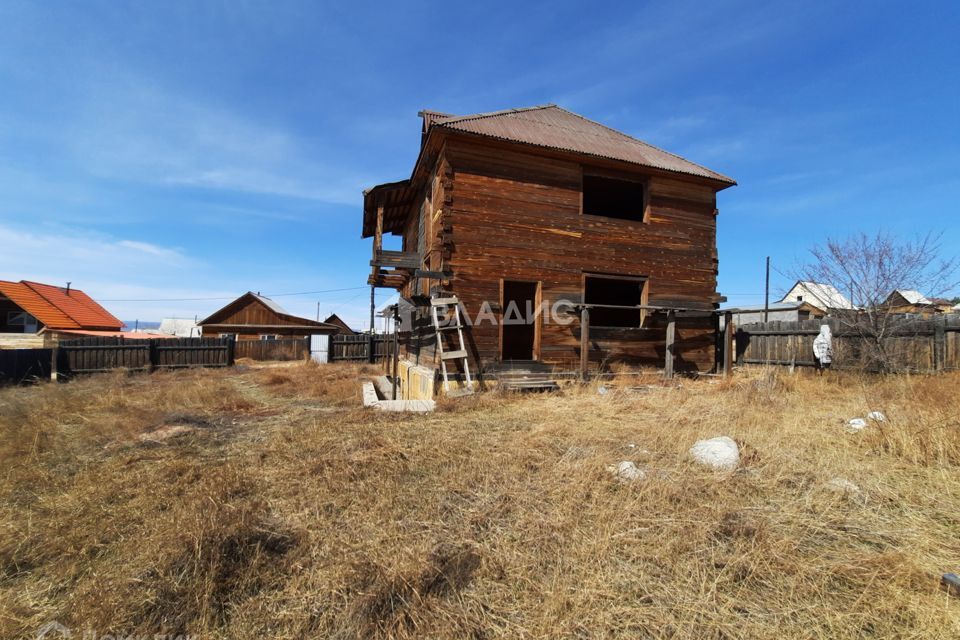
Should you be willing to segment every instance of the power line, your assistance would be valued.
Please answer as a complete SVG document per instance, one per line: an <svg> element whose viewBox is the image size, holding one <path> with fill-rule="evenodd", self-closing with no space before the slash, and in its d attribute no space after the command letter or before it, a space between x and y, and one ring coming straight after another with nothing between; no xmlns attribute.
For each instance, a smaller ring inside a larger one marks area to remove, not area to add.
<svg viewBox="0 0 960 640"><path fill-rule="evenodd" d="M230 297L208 297L186 298L139 299L97 299L101 302L174 302L197 301L232 300L237 297L234 296ZM270 294L263 296L269 298L291 296L316 295L317 294L350 291L362 289L367 290L367 286L355 287L312 291L274 294Z"/></svg>

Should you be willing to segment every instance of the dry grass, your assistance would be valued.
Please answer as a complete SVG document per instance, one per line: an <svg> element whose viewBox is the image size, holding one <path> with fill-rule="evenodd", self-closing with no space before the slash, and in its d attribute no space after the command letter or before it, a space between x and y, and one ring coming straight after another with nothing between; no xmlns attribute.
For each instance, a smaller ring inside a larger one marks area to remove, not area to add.
<svg viewBox="0 0 960 640"><path fill-rule="evenodd" d="M960 633L960 601L937 590L939 574L960 569L960 398L955 392L960 376L879 378L786 376L757 370L727 381L684 381L678 386L642 385L623 379L601 396L594 385L551 395L488 394L441 404L441 411L424 417L358 410L358 367L296 365L282 368L93 377L70 383L0 391L0 637L30 637L48 619L104 633L190 633L199 638L513 637L626 638L752 638L957 637ZM744 448L744 466L733 474L714 473L692 465L685 452L697 438L726 434ZM618 484L605 468L627 458L650 470L644 481ZM877 408L890 420L850 434L843 423Z"/></svg>

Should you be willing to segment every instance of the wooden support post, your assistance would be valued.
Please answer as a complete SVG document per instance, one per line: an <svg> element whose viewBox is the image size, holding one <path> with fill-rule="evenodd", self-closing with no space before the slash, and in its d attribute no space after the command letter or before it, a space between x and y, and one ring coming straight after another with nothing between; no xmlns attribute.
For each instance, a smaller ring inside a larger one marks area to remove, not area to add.
<svg viewBox="0 0 960 640"><path fill-rule="evenodd" d="M372 364L376 361L375 354L375 334L371 327L371 331L368 337L368 362Z"/></svg>
<svg viewBox="0 0 960 640"><path fill-rule="evenodd" d="M665 345L665 367L664 374L667 379L673 378L674 374L674 351L676 328L675 311L668 311L667 320L666 336Z"/></svg>
<svg viewBox="0 0 960 640"><path fill-rule="evenodd" d="M589 374L589 340L590 320L589 309L584 306L581 311L581 321L580 325L581 333L580 356L580 373L581 381L587 381Z"/></svg>
<svg viewBox="0 0 960 640"><path fill-rule="evenodd" d="M371 335L375 332L375 286L371 285L370 297L369 326L369 331Z"/></svg>
<svg viewBox="0 0 960 640"><path fill-rule="evenodd" d="M724 315L723 350L723 376L729 376L732 374L733 362L733 330L732 313L728 311Z"/></svg>
<svg viewBox="0 0 960 640"><path fill-rule="evenodd" d="M946 316L940 315L934 318L934 342L933 346L934 364L934 369L939 372L944 370L946 357L946 341L945 334Z"/></svg>
<svg viewBox="0 0 960 640"><path fill-rule="evenodd" d="M394 305L393 312L393 364L392 389L393 399L397 399L398 381L399 340L398 339L399 311L399 305Z"/></svg>
<svg viewBox="0 0 960 640"><path fill-rule="evenodd" d="M227 347L227 366L234 366L235 356L235 337L232 336L228 338Z"/></svg>

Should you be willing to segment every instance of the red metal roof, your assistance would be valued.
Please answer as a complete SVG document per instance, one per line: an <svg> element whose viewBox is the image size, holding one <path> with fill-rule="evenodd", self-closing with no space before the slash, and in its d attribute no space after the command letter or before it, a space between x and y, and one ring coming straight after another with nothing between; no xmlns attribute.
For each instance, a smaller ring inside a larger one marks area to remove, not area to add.
<svg viewBox="0 0 960 640"><path fill-rule="evenodd" d="M499 139L628 162L653 168L711 179L730 185L737 184L733 179L668 152L555 105L539 106L463 116L440 117L431 111L430 126L460 131Z"/></svg>
<svg viewBox="0 0 960 640"><path fill-rule="evenodd" d="M176 339L177 337L172 335L131 331L109 331L87 330L57 330L58 334L83 336L104 337L118 337L133 340L156 340Z"/></svg>
<svg viewBox="0 0 960 640"><path fill-rule="evenodd" d="M72 288L68 292L66 288L28 281L12 282L0 280L0 292L25 311L35 317L49 329L71 329L119 331L123 323L115 317L81 290Z"/></svg>

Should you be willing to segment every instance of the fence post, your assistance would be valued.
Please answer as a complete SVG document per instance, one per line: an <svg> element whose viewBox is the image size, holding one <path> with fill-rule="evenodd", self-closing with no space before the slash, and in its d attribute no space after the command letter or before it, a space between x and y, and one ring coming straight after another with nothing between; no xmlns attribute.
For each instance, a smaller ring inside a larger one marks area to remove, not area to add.
<svg viewBox="0 0 960 640"><path fill-rule="evenodd" d="M671 379L674 374L674 351L676 324L675 317L675 311L668 311L665 344L665 367L664 374L667 379Z"/></svg>
<svg viewBox="0 0 960 640"><path fill-rule="evenodd" d="M375 335L371 327L371 331L368 337L368 363L375 363Z"/></svg>
<svg viewBox="0 0 960 640"><path fill-rule="evenodd" d="M728 311L724 315L723 352L723 376L730 376L732 372L733 356L733 330L732 313Z"/></svg>
<svg viewBox="0 0 960 640"><path fill-rule="evenodd" d="M934 369L939 372L944 370L946 357L946 342L945 333L946 317L942 315L935 317L933 350L934 360Z"/></svg>
<svg viewBox="0 0 960 640"><path fill-rule="evenodd" d="M153 372L159 364L159 352L157 348L155 340L150 340L148 344L148 368L150 372Z"/></svg>
<svg viewBox="0 0 960 640"><path fill-rule="evenodd" d="M589 341L590 319L589 310L585 305L581 311L581 316L580 327L581 333L580 356L580 380L585 382L588 378L589 356Z"/></svg>
<svg viewBox="0 0 960 640"><path fill-rule="evenodd" d="M227 340L227 366L230 367L234 366L235 350L235 338L231 336Z"/></svg>

